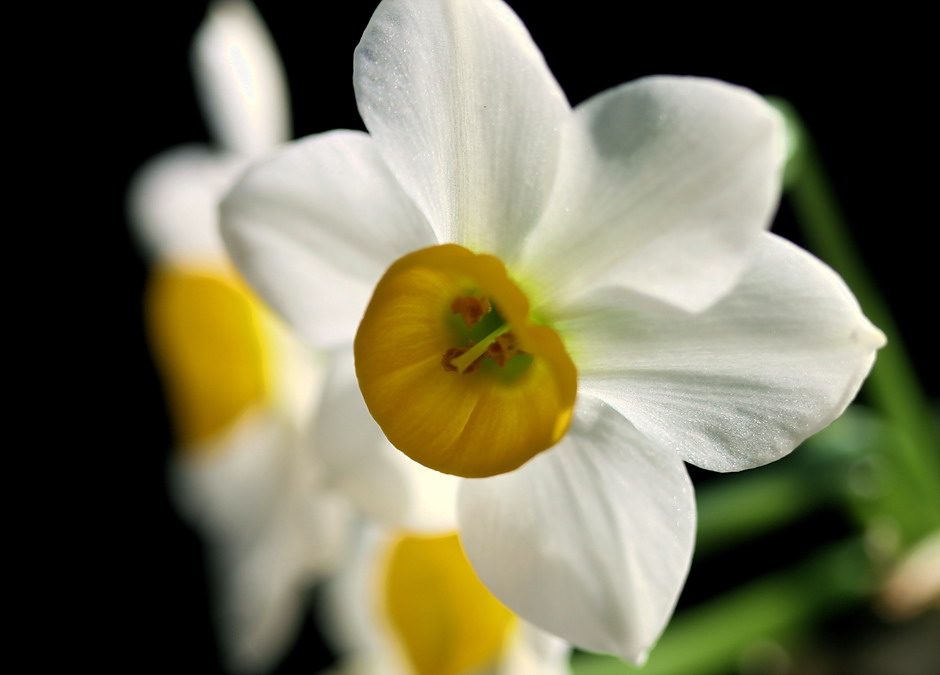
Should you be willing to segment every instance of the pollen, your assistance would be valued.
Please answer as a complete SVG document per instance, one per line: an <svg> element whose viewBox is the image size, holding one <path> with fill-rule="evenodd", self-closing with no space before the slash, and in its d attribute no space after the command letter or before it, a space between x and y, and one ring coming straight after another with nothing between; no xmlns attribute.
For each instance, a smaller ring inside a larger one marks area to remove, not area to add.
<svg viewBox="0 0 940 675"><path fill-rule="evenodd" d="M455 314L459 314L463 319L468 329L471 328L477 324L483 317L491 311L492 307L488 298L485 297L479 298L473 295L467 295L469 296L456 298L451 305L451 311Z"/></svg>
<svg viewBox="0 0 940 675"><path fill-rule="evenodd" d="M497 337L492 344L488 347L486 356L489 357L502 368L506 366L510 359L519 354L524 354L525 352L519 350L515 337L512 332L507 332Z"/></svg>

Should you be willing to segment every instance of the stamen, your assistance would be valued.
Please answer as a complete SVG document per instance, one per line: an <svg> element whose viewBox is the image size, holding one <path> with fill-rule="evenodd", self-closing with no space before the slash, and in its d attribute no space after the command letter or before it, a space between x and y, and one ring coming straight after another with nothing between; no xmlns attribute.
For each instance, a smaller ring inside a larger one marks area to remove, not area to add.
<svg viewBox="0 0 940 675"><path fill-rule="evenodd" d="M472 372L469 369L476 361L486 355L491 345L502 335L509 332L510 328L509 324L504 324L485 337L480 342L473 344L463 353L452 359L450 363L456 367L457 371L463 373Z"/></svg>
<svg viewBox="0 0 940 675"><path fill-rule="evenodd" d="M480 298L470 295L465 297L459 297L454 300L451 306L451 311L455 314L460 314L466 324L467 328L471 328L475 325L487 314L491 311L491 305L489 299L485 297Z"/></svg>
<svg viewBox="0 0 940 675"><path fill-rule="evenodd" d="M452 361L469 350L475 343L471 340L467 347L457 347L449 348L442 357L441 363L445 370L449 372L458 372L458 367L453 365ZM462 373L472 373L479 369L482 360L487 354L483 354L472 363Z"/></svg>
<svg viewBox="0 0 940 675"><path fill-rule="evenodd" d="M488 347L486 355L488 356L501 367L505 367L511 358L517 354L524 354L525 352L519 350L515 340L515 337L510 331L497 337L496 340Z"/></svg>

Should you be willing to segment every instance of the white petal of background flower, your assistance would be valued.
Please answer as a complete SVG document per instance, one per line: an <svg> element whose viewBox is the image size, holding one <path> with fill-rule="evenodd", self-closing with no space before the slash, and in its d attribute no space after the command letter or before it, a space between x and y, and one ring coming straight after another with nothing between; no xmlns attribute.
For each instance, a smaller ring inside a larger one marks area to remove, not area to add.
<svg viewBox="0 0 940 675"><path fill-rule="evenodd" d="M571 645L559 638L543 631L519 618L516 632L507 650L496 669L495 675L568 675L571 671L570 663Z"/></svg>
<svg viewBox="0 0 940 675"><path fill-rule="evenodd" d="M651 443L612 408L582 396L572 428L559 445L539 455L518 470L491 478L462 482L457 506L461 538L468 557L487 587L518 614L539 627L586 649L616 654L640 662L668 621L688 572L695 535L695 503L691 482L679 456Z"/></svg>
<svg viewBox="0 0 940 675"><path fill-rule="evenodd" d="M330 673L336 675L408 675L410 669L403 649L397 644L383 606L385 595L384 583L388 549L394 538L392 531L382 527L373 521L366 520L361 523L356 533L354 545L343 567L324 584L324 600L318 611L325 636L338 652L338 665Z"/></svg>
<svg viewBox="0 0 940 675"><path fill-rule="evenodd" d="M347 564L324 584L324 600L319 612L326 637L339 652L339 664L330 673L334 675L403 675L414 672L408 662L405 649L389 623L388 610L383 604L387 589L383 588L389 551L397 536L393 531L366 520L357 533L354 549L347 559ZM569 675L571 647L568 643L518 619L509 628L508 642L497 663L474 673L481 675Z"/></svg>
<svg viewBox="0 0 940 675"><path fill-rule="evenodd" d="M221 155L204 146L193 145L175 148L158 155L137 171L129 187L128 202L128 217L142 249L152 258L174 261L178 263L215 261L227 258L218 230L218 206L222 197L246 165L246 160L233 155Z"/></svg>
<svg viewBox="0 0 940 675"><path fill-rule="evenodd" d="M227 151L244 156L258 155L290 139L290 108L283 66L272 39L254 6L241 0L215 0L194 39L192 51L193 70L200 102L214 139Z"/></svg>
<svg viewBox="0 0 940 675"><path fill-rule="evenodd" d="M515 250L540 213L553 178L562 121L571 109L520 19L502 2L463 0L428 2L421 0L383 0L373 16L353 57L356 98L363 120L395 175L424 211L442 242L456 242L505 256Z"/></svg>
<svg viewBox="0 0 940 675"><path fill-rule="evenodd" d="M288 645L298 626L306 589L316 577L334 569L346 548L351 513L343 500L325 493L318 485L313 466L300 447L290 422L268 414L247 415L226 433L196 453L179 454L171 466L171 486L175 500L189 520L206 535L216 594L223 654L233 672L262 672Z"/></svg>
<svg viewBox="0 0 940 675"><path fill-rule="evenodd" d="M264 315L255 337L263 342L274 391L270 399L262 401L200 447L180 449L172 461L171 490L177 506L206 539L221 655L231 673L265 672L287 648L298 628L312 582L336 568L344 551L351 513L347 501L322 489L310 453L300 448L297 430L306 420L322 379L319 364L282 327ZM157 157L139 171L129 190L129 217L144 250L162 267L186 274L229 274L229 261L218 232L220 199L254 156L289 138L289 113L284 79L275 49L253 5L239 0L214 1L194 43L193 58L197 90L219 149L197 146L177 148Z"/></svg>
<svg viewBox="0 0 940 675"><path fill-rule="evenodd" d="M834 271L803 250L773 234L762 235L738 285L709 310L692 316L665 306L657 308L621 292L602 290L584 304L580 314L559 321L557 328L574 339L569 345L579 368L579 390L603 399L626 416L643 434L692 463L715 471L736 471L766 464L790 452L799 443L837 418L856 394L873 363L875 350L884 343L884 336L864 317L853 295Z"/></svg>
<svg viewBox="0 0 940 675"><path fill-rule="evenodd" d="M250 169L223 204L223 234L233 259L261 296L314 346L328 347L351 342L376 282L395 259L412 250L437 243L431 228L401 188L377 153L374 142L363 132L335 131L303 139Z"/></svg>
<svg viewBox="0 0 940 675"><path fill-rule="evenodd" d="M565 126L558 174L547 211L527 241L519 275L536 277L542 300L560 294L555 303L586 289L609 284L640 292L690 310L702 310L734 284L758 235L769 226L778 202L783 159L782 120L770 106L750 90L709 79L658 76L641 79L604 92L579 105Z"/></svg>
<svg viewBox="0 0 940 675"><path fill-rule="evenodd" d="M351 351L342 351L334 356L332 368L319 410L313 438L316 455L326 472L325 480L345 492L364 513L388 526L429 533L451 532L456 529L456 493L460 478L431 470L411 460L391 445L368 411L355 378Z"/></svg>
<svg viewBox="0 0 940 675"><path fill-rule="evenodd" d="M171 485L182 509L208 524L207 530L225 538L239 537L258 530L276 507L270 500L286 471L284 466L296 458L287 450L291 437L290 424L254 409L227 430L211 440L200 444L199 448L181 452L172 463Z"/></svg>

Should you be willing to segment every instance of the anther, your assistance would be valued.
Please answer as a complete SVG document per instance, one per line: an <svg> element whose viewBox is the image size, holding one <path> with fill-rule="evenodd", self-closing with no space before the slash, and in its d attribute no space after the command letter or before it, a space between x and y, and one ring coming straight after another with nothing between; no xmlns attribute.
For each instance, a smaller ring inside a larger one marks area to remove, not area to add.
<svg viewBox="0 0 940 675"><path fill-rule="evenodd" d="M453 360L468 351L475 343L471 340L466 347L457 347L449 348L444 354L441 361L442 365L446 371L453 372L458 372L458 367L452 363ZM465 374L474 372L479 369L483 358L488 354L483 354L474 361L462 371Z"/></svg>
<svg viewBox="0 0 940 675"><path fill-rule="evenodd" d="M489 299L485 297L480 298L470 295L465 297L459 297L454 300L451 306L451 311L455 314L460 314L466 324L467 328L471 328L479 322L485 315L491 311L491 305Z"/></svg>
<svg viewBox="0 0 940 675"><path fill-rule="evenodd" d="M520 353L516 344L514 335L510 332L508 332L498 336L492 344L487 349L486 356L488 356L501 367L505 367L509 360L518 353Z"/></svg>

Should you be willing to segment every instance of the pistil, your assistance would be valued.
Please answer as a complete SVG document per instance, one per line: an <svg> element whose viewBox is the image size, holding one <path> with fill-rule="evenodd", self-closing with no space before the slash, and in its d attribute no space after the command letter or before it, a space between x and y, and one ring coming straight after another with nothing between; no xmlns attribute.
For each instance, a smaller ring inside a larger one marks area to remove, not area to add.
<svg viewBox="0 0 940 675"><path fill-rule="evenodd" d="M510 328L509 324L504 324L495 330L461 354L450 361L450 364L454 366L459 373L466 373L477 360L485 356L491 345L502 335L508 332Z"/></svg>

